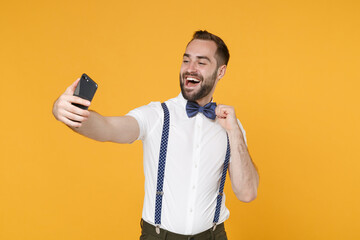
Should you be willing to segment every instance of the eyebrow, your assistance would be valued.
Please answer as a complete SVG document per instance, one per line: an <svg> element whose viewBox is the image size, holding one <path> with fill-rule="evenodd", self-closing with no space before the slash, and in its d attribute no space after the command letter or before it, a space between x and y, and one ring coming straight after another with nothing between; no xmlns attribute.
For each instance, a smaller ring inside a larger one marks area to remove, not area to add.
<svg viewBox="0 0 360 240"><path fill-rule="evenodd" d="M210 62L212 61L206 56L196 56L197 59L205 59L209 61ZM190 59L190 54L184 53L183 57L189 57Z"/></svg>

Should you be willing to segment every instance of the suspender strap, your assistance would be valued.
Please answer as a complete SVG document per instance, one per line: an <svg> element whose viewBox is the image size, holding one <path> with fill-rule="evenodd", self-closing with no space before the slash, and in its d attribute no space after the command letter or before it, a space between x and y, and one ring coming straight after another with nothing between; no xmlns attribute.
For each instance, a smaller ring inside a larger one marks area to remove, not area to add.
<svg viewBox="0 0 360 240"><path fill-rule="evenodd" d="M169 130L169 126L170 118L168 109L165 103L161 103L164 113L164 121L160 148L159 159L158 167L157 184L156 194L155 213L155 219L156 231L159 235L160 232L159 227L161 223L161 211L162 207L163 187L165 169L166 157L168 141Z"/></svg>
<svg viewBox="0 0 360 240"><path fill-rule="evenodd" d="M155 210L155 220L156 230L157 234L160 234L161 216L162 203L163 191L163 185L164 179L166 158L168 141L169 132L169 128L170 118L169 111L165 103L161 103L164 113L164 119L162 135L160 148L158 168L157 181L156 195ZM223 170L222 174L221 179L215 212L214 221L213 220L214 226L213 230L215 230L217 223L219 219L220 211L222 200L223 193L230 156L230 147L228 135L227 136L227 148L226 153Z"/></svg>
<svg viewBox="0 0 360 240"><path fill-rule="evenodd" d="M217 202L216 206L214 219L213 224L214 222L214 226L213 230L215 230L217 223L219 219L221 205L222 201L224 186L226 178L227 171L229 163L230 155L230 147L228 135L227 136L227 148L226 153L223 170L220 184L219 191L217 198Z"/></svg>

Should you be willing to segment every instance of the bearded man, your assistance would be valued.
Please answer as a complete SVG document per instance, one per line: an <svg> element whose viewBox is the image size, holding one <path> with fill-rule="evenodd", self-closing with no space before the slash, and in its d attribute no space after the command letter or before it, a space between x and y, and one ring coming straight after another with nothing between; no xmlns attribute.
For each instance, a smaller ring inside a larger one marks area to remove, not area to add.
<svg viewBox="0 0 360 240"><path fill-rule="evenodd" d="M95 112L81 109L71 103L89 106L90 102L73 95L79 80L75 81L54 103L53 112L56 119L64 123L76 132L92 139L120 143L131 143L137 140L143 140L145 185L145 194L141 224L142 229L141 240L164 239L172 240L183 239L213 239L220 240L227 239L224 223L229 217L229 211L226 207L223 191L227 171L228 171L233 191L240 201L249 202L256 198L259 179L257 171L247 150L245 132L236 116L234 107L226 105L217 105L212 100L217 83L225 74L230 54L226 45L218 36L205 31L196 31L186 48L180 71L180 82L181 92L178 96L163 103L154 102L130 111L126 116L106 117Z"/></svg>

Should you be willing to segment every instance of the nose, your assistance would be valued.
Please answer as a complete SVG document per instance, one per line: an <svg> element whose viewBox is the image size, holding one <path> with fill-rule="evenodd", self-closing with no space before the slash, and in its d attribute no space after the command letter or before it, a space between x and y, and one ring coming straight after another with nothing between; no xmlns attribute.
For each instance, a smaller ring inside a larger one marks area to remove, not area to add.
<svg viewBox="0 0 360 240"><path fill-rule="evenodd" d="M195 73L197 70L195 66L195 63L191 62L192 63L189 63L187 70L189 73Z"/></svg>

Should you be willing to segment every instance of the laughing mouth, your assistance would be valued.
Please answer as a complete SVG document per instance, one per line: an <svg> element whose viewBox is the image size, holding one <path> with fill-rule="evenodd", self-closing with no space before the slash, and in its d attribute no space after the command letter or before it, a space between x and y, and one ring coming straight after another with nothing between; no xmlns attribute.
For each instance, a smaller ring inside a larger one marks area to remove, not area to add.
<svg viewBox="0 0 360 240"><path fill-rule="evenodd" d="M185 77L185 86L188 87L194 87L198 85L201 81L200 79L199 81L199 79L192 76L187 76L189 77Z"/></svg>

